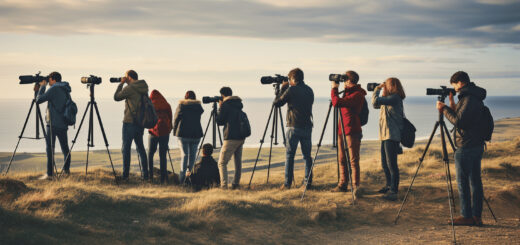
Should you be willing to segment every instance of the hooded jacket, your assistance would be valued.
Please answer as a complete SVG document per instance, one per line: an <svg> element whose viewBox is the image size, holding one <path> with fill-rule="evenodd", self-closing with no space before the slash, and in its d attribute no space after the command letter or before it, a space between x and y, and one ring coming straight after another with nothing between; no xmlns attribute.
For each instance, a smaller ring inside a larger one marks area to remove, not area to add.
<svg viewBox="0 0 520 245"><path fill-rule="evenodd" d="M195 164L193 172L189 177L192 185L198 190L202 188L208 188L214 186L220 186L220 176L218 167L216 162L212 156L203 156L199 163Z"/></svg>
<svg viewBox="0 0 520 245"><path fill-rule="evenodd" d="M53 85L46 91L46 85L42 86L39 91L36 101L37 105L47 101L46 121L48 125L52 125L53 128L60 129L67 129L68 125L65 121L64 112L65 108L65 104L68 98L71 91L71 88L68 82L57 82Z"/></svg>
<svg viewBox="0 0 520 245"><path fill-rule="evenodd" d="M454 110L447 106L443 107L444 116L455 126L454 135L455 143L457 147L473 147L483 145L484 141L479 134L477 127L478 123L482 116L483 101L486 97L486 90L477 86L472 82L460 89L458 97L459 100Z"/></svg>
<svg viewBox="0 0 520 245"><path fill-rule="evenodd" d="M218 125L224 125L223 133L224 135L224 140L244 140L245 138L241 136L240 131L240 127L238 117L239 119L239 112L242 111L243 106L242 101L238 96L229 96L224 98L223 102L219 109L217 113L216 120Z"/></svg>
<svg viewBox="0 0 520 245"><path fill-rule="evenodd" d="M172 110L170 105L159 91L153 90L150 95L150 98L153 104L156 111L158 117L158 121L154 128L149 129L149 133L156 137L167 135L171 132L172 128Z"/></svg>
<svg viewBox="0 0 520 245"><path fill-rule="evenodd" d="M313 128L313 123L312 106L314 101L314 97L313 90L302 81L293 86L287 87L283 87L275 99L274 104L279 107L288 104L287 109L287 127L304 128Z"/></svg>
<svg viewBox="0 0 520 245"><path fill-rule="evenodd" d="M204 111L199 100L185 99L187 100L180 100L176 110L174 123L173 128L173 132L175 136L185 138L201 138L203 135L202 127L200 122L201 118L201 115Z"/></svg>
<svg viewBox="0 0 520 245"><path fill-rule="evenodd" d="M372 103L375 109L380 109L379 131L379 139L382 141L387 140L391 140L399 142L401 141L401 132L403 128L404 124L404 116L403 99L397 94L393 94L382 97L379 96L381 88L376 88L373 94Z"/></svg>
<svg viewBox="0 0 520 245"><path fill-rule="evenodd" d="M126 100L125 106L123 123L134 123L134 118L138 115L140 115L140 112L142 96L147 96L148 92L148 86L144 80L138 80L131 83L123 88L124 84L120 83L114 95L114 100L119 101Z"/></svg>
<svg viewBox="0 0 520 245"><path fill-rule="evenodd" d="M366 93L366 91L358 84L354 86L346 89L342 98L339 97L338 88L333 88L331 92L331 97L333 106L340 107L344 126L346 135L349 135L362 132L361 123L359 114L361 113ZM341 126L341 119L338 123L338 134L341 134L342 131Z"/></svg>

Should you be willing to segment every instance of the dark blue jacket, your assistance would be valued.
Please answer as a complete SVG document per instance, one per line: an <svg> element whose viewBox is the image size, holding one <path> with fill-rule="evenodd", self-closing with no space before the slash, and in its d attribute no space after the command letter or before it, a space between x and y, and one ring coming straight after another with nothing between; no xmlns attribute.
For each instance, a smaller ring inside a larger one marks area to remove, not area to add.
<svg viewBox="0 0 520 245"><path fill-rule="evenodd" d="M52 125L53 128L62 129L66 129L69 127L65 121L64 114L65 104L68 98L71 91L71 88L68 82L57 82L47 90L46 89L47 85L41 87L38 94L36 101L37 104L40 104L44 102L48 102L46 116L46 121L48 125Z"/></svg>

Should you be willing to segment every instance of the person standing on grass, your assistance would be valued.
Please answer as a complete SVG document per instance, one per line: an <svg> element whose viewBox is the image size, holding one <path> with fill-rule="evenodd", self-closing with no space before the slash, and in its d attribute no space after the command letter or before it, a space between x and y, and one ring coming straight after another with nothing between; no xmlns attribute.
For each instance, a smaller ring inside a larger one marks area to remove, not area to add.
<svg viewBox="0 0 520 245"><path fill-rule="evenodd" d="M479 124L486 120L483 101L486 97L486 90L475 85L470 79L468 74L463 71L458 71L451 76L450 83L458 94L458 103L454 103L453 94L449 95L450 106L445 105L443 102L437 101L437 109L455 126L454 135L455 143L457 147L455 154L456 175L462 216L458 217L454 219L454 225L474 225L481 226L483 225L481 216L484 196L481 175L481 162L483 154L485 141L484 132L479 128Z"/></svg>
<svg viewBox="0 0 520 245"><path fill-rule="evenodd" d="M288 73L288 81L283 81L281 90L277 95L274 104L279 107L288 104L287 108L287 128L286 137L287 141L286 148L285 175L285 183L281 186L281 190L290 189L294 178L294 159L298 144L301 143L301 150L305 163L305 177L303 183L307 183L307 188L312 188L312 173L309 177L312 165L311 151L312 147L311 139L313 126L312 115L312 108L314 100L314 94L312 89L304 83L304 74L301 69L295 68Z"/></svg>
<svg viewBox="0 0 520 245"><path fill-rule="evenodd" d="M203 135L202 127L200 122L201 116L204 111L201 105L201 101L197 100L194 92L190 90L185 93L185 100L180 100L176 110L173 128L173 134L178 137L179 146L181 153L181 160L179 176L181 184L185 182L186 173L192 169L196 159L199 142Z"/></svg>
<svg viewBox="0 0 520 245"><path fill-rule="evenodd" d="M381 141L381 158L382 166L386 179L386 185L377 192L384 194L382 198L393 201L398 199L399 176L398 159L398 154L403 151L400 146L401 138L401 131L403 130L404 114L403 101L405 98L405 92L399 79L393 77L387 79L385 82L376 87L373 93L372 102L375 109L380 109L379 132L379 138Z"/></svg>
<svg viewBox="0 0 520 245"><path fill-rule="evenodd" d="M360 158L360 148L362 133L360 114L362 110L365 99L366 91L358 84L359 76L355 71L348 71L344 74L349 78L344 83L344 93L343 97L339 97L338 87L340 83L332 82L331 98L333 106L340 108L344 126L346 142L349 151L352 173L353 191L355 196L357 197L361 194L360 181L360 168L359 164ZM333 189L333 192L346 192L349 180L349 175L346 156L343 144L343 135L342 128L339 120L337 140L338 146L340 173L341 177L337 187Z"/></svg>
<svg viewBox="0 0 520 245"><path fill-rule="evenodd" d="M169 141L169 135L172 130L172 110L170 105L159 91L153 90L150 95L150 98L153 104L157 114L158 119L157 123L154 128L149 129L149 149L148 153L149 173L149 178L153 183L153 173L154 169L153 167L154 163L153 161L154 155L157 149L157 145L159 145L160 169L160 179L161 183L165 183L168 179L167 170L167 154L169 149L168 145Z"/></svg>

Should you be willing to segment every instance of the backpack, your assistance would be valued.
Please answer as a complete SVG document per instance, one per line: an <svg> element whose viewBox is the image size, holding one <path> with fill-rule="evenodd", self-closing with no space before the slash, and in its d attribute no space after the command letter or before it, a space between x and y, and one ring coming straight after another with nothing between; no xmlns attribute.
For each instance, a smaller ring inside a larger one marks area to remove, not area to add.
<svg viewBox="0 0 520 245"><path fill-rule="evenodd" d="M141 127L149 129L154 128L158 121L158 117L154 106L150 98L145 94L144 93L141 97L141 107L140 114L138 117L132 112L134 116L134 123ZM130 108L128 104L128 100L126 101L128 108Z"/></svg>
<svg viewBox="0 0 520 245"><path fill-rule="evenodd" d="M76 103L71 99L70 93L67 93L68 97L67 101L65 102L65 106L63 114L64 116L65 121L69 126L77 124L76 123L76 117L78 110Z"/></svg>
<svg viewBox="0 0 520 245"><path fill-rule="evenodd" d="M403 117L403 129L401 132L401 144L406 147L408 148L412 148L414 144L415 140L415 135L416 129L414 125L405 117Z"/></svg>
<svg viewBox="0 0 520 245"><path fill-rule="evenodd" d="M359 115L360 119L361 125L362 126L366 125L368 123L369 111L368 104L366 100L366 98L364 98L362 109Z"/></svg>
<svg viewBox="0 0 520 245"><path fill-rule="evenodd" d="M478 132L481 138L485 141L489 141L491 140L494 129L494 120L488 107L484 105L483 105L481 118L478 122L477 126Z"/></svg>
<svg viewBox="0 0 520 245"><path fill-rule="evenodd" d="M238 120L239 126L240 136L244 138L249 137L251 134L251 129L249 121L246 113L241 110L238 113Z"/></svg>

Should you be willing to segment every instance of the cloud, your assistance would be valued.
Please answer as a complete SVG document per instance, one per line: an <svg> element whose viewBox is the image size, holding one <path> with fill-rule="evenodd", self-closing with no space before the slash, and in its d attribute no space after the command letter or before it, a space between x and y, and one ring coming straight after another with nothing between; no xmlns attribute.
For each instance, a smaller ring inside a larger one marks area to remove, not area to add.
<svg viewBox="0 0 520 245"><path fill-rule="evenodd" d="M44 33L50 35L90 34L95 33L153 35L211 36L265 39L300 39L327 42L352 42L413 44L432 43L444 45L461 44L468 45L519 44L520 34L517 30L520 23L520 1L450 1L446 0L436 1L417 0L395 1L343 1L335 0L313 1L309 0L295 1L254 0L244 1L223 0L217 1L189 0L179 1L157 0L150 1L130 0L88 0L84 1L64 0L49 0L45 1L29 0L0 0L0 32L9 33Z"/></svg>

